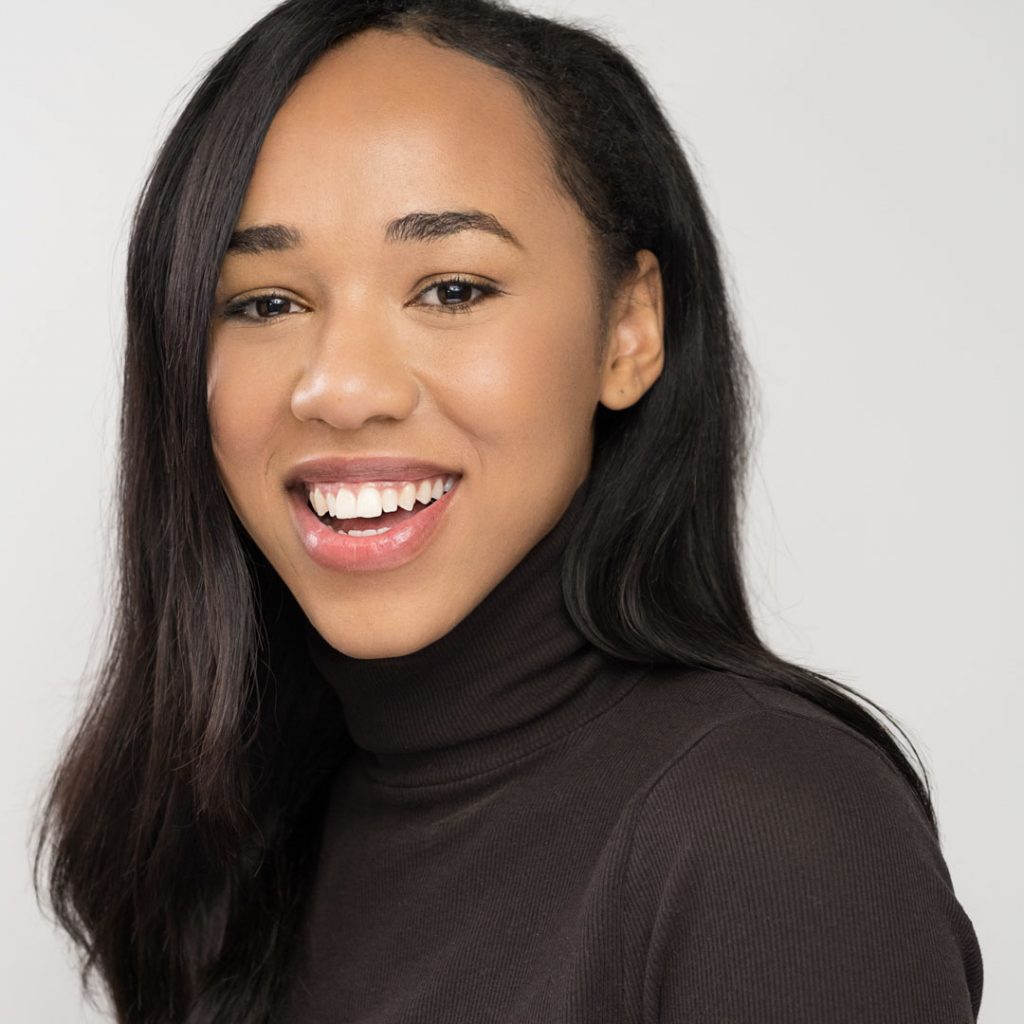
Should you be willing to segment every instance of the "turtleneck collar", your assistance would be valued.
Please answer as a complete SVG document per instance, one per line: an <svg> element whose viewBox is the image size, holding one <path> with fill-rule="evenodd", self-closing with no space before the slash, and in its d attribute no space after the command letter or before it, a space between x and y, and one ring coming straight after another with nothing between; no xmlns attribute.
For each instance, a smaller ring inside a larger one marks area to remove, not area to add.
<svg viewBox="0 0 1024 1024"><path fill-rule="evenodd" d="M466 617L439 639L411 654L377 659L355 659L332 648L308 622L306 634L313 665L324 675L341 700L347 725L365 773L378 782L409 786L451 781L481 774L538 749L574 730L625 695L647 668L609 658L578 631L565 606L561 585L562 556L585 498L584 481L555 525Z"/></svg>

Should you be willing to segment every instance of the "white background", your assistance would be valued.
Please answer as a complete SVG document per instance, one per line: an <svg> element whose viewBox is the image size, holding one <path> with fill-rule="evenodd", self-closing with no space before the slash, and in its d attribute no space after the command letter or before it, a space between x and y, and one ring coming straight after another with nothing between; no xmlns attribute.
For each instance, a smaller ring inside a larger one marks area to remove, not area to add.
<svg viewBox="0 0 1024 1024"><path fill-rule="evenodd" d="M587 20L623 46L648 75L684 141L717 222L761 396L748 528L748 563L760 623L779 651L858 688L902 721L932 771L945 855L959 897L979 932L986 970L983 1023L1014 1019L1016 978L1022 959L1021 818L1022 611L1021 331L1024 6L1011 0L863 0L859 3L581 0L532 9ZM82 672L95 656L110 554L108 507L117 409L123 263L129 211L156 146L193 83L218 52L271 5L247 0L179 0L173 5L61 0L5 13L0 85L3 108L0 440L3 450L2 647L6 664L0 716L2 966L5 1020L54 1022L99 1021L80 1001L69 947L36 907L29 880L28 833L34 806L80 698Z"/></svg>

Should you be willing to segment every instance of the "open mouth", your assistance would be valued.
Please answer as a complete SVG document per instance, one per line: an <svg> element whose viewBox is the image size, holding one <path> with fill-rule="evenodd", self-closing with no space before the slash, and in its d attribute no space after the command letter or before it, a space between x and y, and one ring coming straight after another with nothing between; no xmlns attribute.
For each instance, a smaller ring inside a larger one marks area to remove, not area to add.
<svg viewBox="0 0 1024 1024"><path fill-rule="evenodd" d="M337 519L328 512L317 517L322 524L337 532L352 536L368 536L383 533L414 517L423 509L440 499L432 499L426 506L418 504L411 510L399 509L389 512L382 512L379 516L371 518L352 517ZM310 506L315 515L315 510Z"/></svg>
<svg viewBox="0 0 1024 1024"><path fill-rule="evenodd" d="M322 524L337 533L355 537L380 535L410 520L426 508L440 500L452 489L458 478L450 476L415 481L353 485L337 484L304 484L308 508Z"/></svg>

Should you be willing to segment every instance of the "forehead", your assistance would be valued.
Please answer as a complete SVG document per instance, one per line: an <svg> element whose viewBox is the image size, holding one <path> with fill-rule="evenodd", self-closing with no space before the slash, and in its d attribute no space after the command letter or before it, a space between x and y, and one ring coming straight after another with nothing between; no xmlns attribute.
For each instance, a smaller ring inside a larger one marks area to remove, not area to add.
<svg viewBox="0 0 1024 1024"><path fill-rule="evenodd" d="M373 30L361 33L321 57L297 85L274 118L260 152L243 208L242 221L277 220L317 223L342 219L350 229L377 226L399 210L473 206L537 222L574 213L553 173L546 136L508 75L460 52L430 43L418 35Z"/></svg>

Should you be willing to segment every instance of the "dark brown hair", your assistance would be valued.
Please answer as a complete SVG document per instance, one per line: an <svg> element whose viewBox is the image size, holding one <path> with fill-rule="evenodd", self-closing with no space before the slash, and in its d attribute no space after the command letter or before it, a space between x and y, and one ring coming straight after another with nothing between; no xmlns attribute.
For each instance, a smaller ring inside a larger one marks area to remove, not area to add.
<svg viewBox="0 0 1024 1024"><path fill-rule="evenodd" d="M56 917L82 950L82 983L98 973L122 1023L252 1024L271 1021L315 857L327 783L350 744L336 699L305 659L300 610L232 513L216 474L206 410L205 349L216 280L266 130L295 83L325 51L368 27L416 32L508 73L546 132L557 177L592 227L599 274L606 284L621 280L641 248L653 250L661 264L665 302L666 369L642 400L619 413L598 406L587 502L565 558L564 591L571 616L593 644L621 658L719 669L802 693L862 734L894 763L934 825L926 775L911 764L881 710L840 683L775 656L760 640L751 619L741 571L737 518L748 447L748 372L727 298L716 242L698 186L678 139L639 69L594 30L527 14L486 0L288 0L244 33L207 72L159 152L136 210L129 249L118 515L118 592L106 659L86 713L66 745L41 815L36 860L37 890L47 851L49 893Z"/></svg>

